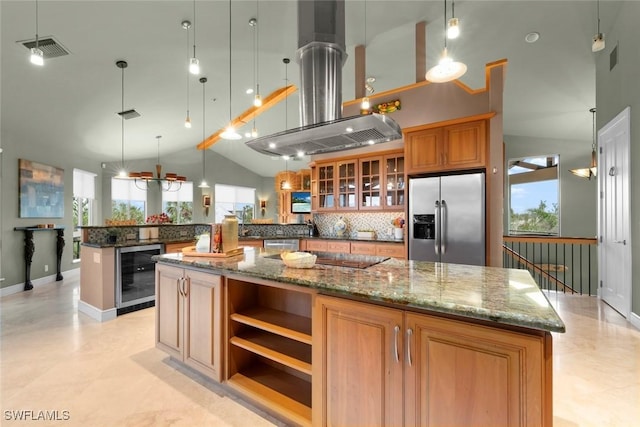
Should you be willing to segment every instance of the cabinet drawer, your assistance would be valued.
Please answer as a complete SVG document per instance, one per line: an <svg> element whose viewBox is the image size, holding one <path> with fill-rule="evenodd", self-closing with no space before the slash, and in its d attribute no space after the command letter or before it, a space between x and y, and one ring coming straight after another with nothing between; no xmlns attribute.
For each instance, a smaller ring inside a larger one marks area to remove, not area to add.
<svg viewBox="0 0 640 427"><path fill-rule="evenodd" d="M184 247L193 246L196 244L193 242L177 242L175 243L165 243L165 253L177 253L181 252Z"/></svg>
<svg viewBox="0 0 640 427"><path fill-rule="evenodd" d="M376 244L372 243L351 242L351 253L353 254L372 255L376 255Z"/></svg>
<svg viewBox="0 0 640 427"><path fill-rule="evenodd" d="M330 252L350 253L350 242L337 241L335 242L327 242L327 251Z"/></svg>
<svg viewBox="0 0 640 427"><path fill-rule="evenodd" d="M249 239L245 240L240 240L239 242L239 246L256 247L260 248L263 247L263 241L262 239L256 240Z"/></svg>
<svg viewBox="0 0 640 427"><path fill-rule="evenodd" d="M404 259L406 258L404 245L400 244L377 244L376 247L376 256L385 256L397 258Z"/></svg>
<svg viewBox="0 0 640 427"><path fill-rule="evenodd" d="M306 250L313 251L327 251L327 241L317 240L307 240L306 243Z"/></svg>

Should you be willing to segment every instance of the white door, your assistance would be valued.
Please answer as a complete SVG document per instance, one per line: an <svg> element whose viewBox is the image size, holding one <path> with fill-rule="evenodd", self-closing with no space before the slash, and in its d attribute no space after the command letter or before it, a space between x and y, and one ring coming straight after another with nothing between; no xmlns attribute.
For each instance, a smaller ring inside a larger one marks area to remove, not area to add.
<svg viewBox="0 0 640 427"><path fill-rule="evenodd" d="M628 107L598 131L598 140L600 148L600 158L598 164L599 208L599 278L601 298L625 317L629 315L631 304L631 252L630 229L630 175L629 167L630 145L630 108Z"/></svg>

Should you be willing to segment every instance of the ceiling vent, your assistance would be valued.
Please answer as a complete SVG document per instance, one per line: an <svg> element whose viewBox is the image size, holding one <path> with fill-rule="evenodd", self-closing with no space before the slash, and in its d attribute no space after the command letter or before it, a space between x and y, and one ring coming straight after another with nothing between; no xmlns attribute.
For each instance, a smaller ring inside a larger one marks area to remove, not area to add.
<svg viewBox="0 0 640 427"><path fill-rule="evenodd" d="M130 109L128 110L123 111L116 113L125 119L127 120L142 116L134 109Z"/></svg>
<svg viewBox="0 0 640 427"><path fill-rule="evenodd" d="M47 37L45 38L40 38L38 41L38 46L43 52L43 57L46 59L69 55L69 51L60 43L52 37ZM36 47L36 43L35 38L31 40L23 41L16 42L21 44L29 50Z"/></svg>

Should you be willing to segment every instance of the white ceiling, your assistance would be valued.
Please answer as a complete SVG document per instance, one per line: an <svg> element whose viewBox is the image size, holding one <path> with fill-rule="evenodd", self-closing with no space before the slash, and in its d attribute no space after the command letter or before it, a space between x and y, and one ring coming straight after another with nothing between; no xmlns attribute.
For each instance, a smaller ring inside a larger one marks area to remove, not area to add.
<svg viewBox="0 0 640 427"><path fill-rule="evenodd" d="M61 147L83 151L99 161L119 161L121 156L121 122L117 112L121 110L121 72L114 62L126 59L124 108L135 108L142 116L125 122L125 159L153 158L157 155L156 135L161 135L161 157L179 161L193 161L200 156L194 147L203 139L202 115L203 91L197 77L187 75L187 35L180 25L185 18L193 21L193 1L39 1L39 36L54 36L72 54L48 60L41 69L29 63L27 50L17 42L35 37L35 1L1 1L2 35L2 132L20 141L46 141ZM448 43L450 54L470 67L461 80L473 88L484 87L484 64L503 58L508 60L506 85L504 95L504 135L591 141L591 109L595 104L595 54L590 51L590 41L595 32L596 4L592 1L514 1L456 1L455 10L462 24L462 37ZM354 45L364 44L366 26L367 75L377 77L373 87L379 92L415 82L414 36L415 22L427 21L427 66L434 65L443 47L443 1L346 1L346 36L348 59L343 70L343 101L354 99ZM248 25L249 19L258 16L259 40L258 56L260 92L264 96L284 84L285 69L281 58L293 59L287 70L291 83L298 84L298 68L294 58L297 45L296 0L260 0L258 13L256 1L232 0L232 92L231 115L235 117L251 105L252 95L245 95L245 89L253 86L253 28ZM229 119L229 1L197 1L196 6L196 45L206 83L206 136L225 126ZM281 160L274 161L245 147L243 141L220 141L212 149L263 176L272 176L285 165ZM256 125L262 136L285 129L285 106L284 102L257 118ZM288 99L288 128L298 126L298 96ZM603 31L619 6L606 0L600 6ZM183 125L187 107L187 79L190 93L190 112L194 127L188 131ZM536 44L525 43L524 36L533 30L541 34Z"/></svg>

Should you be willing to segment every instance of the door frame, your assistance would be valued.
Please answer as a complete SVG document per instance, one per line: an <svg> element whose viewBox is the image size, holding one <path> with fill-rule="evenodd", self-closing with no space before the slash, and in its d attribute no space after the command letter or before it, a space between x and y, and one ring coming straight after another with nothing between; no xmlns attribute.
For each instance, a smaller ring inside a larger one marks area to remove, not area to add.
<svg viewBox="0 0 640 427"><path fill-rule="evenodd" d="M628 179L630 179L630 146L631 142L630 127L630 107L628 106L608 122L598 131L598 169L597 173L598 179L598 242L599 246L598 251L598 261L599 265L598 272L598 298L604 301L602 293L602 284L605 279L603 276L603 268L606 252L603 246L603 231L605 228L603 210L604 182L605 176L610 172L602 170L600 158L602 154L601 136L611 128L623 121L625 128L627 137L625 149L627 153L624 160L622 167L626 174ZM624 247L625 259L629 261L620 263L627 270L624 274L624 279L626 288L623 295L625 301L625 312L621 313L628 321L632 312L632 253L631 230L629 227L627 241ZM630 201L630 182L626 187L624 196ZM631 218L631 210L630 203L627 203L626 216L630 221Z"/></svg>

